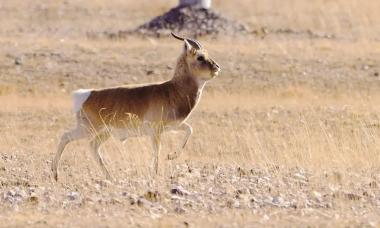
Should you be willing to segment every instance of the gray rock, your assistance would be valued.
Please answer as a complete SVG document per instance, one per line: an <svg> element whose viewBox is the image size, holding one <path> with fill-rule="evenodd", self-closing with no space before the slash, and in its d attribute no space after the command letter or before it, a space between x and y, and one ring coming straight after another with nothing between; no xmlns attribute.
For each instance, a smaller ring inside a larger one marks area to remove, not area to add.
<svg viewBox="0 0 380 228"><path fill-rule="evenodd" d="M69 192L67 195L68 199L72 201L78 200L80 197L80 193L76 192Z"/></svg>

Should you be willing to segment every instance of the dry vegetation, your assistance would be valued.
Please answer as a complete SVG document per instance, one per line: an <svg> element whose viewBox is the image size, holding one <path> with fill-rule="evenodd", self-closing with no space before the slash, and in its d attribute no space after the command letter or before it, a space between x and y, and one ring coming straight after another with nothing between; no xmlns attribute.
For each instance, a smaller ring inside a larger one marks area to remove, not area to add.
<svg viewBox="0 0 380 228"><path fill-rule="evenodd" d="M50 166L60 135L73 124L74 118L71 109L70 91L81 87L106 87L125 83L148 82L168 79L171 75L176 57L181 48L177 41L166 38L158 39L130 37L120 40L112 40L98 35L132 28L169 9L178 1L127 1L123 0L43 1L6 0L0 2L0 179L0 226L63 227L150 226L237 226L379 226L380 188L380 92L379 88L380 58L380 30L379 1L335 0L285 0L240 0L237 6L234 1L215 0L215 8L229 17L245 23L254 31L252 35L241 37L201 38L204 44L223 68L223 73L206 88L203 99L191 118L194 133L182 157L174 161L165 160L167 153L177 149L180 134L168 133L164 138L159 175L153 178L149 173L150 145L146 138L130 139L125 145L110 139L103 148L104 159L116 180L114 184L105 180L89 153L88 142L82 141L69 145L60 166L61 180L57 183L52 180Z"/></svg>

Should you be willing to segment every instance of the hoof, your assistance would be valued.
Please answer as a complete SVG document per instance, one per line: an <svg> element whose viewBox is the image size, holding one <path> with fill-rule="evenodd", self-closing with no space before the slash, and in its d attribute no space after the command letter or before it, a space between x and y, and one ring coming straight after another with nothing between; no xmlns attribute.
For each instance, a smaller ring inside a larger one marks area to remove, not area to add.
<svg viewBox="0 0 380 228"><path fill-rule="evenodd" d="M53 173L53 177L56 182L58 181L58 174L57 173Z"/></svg>

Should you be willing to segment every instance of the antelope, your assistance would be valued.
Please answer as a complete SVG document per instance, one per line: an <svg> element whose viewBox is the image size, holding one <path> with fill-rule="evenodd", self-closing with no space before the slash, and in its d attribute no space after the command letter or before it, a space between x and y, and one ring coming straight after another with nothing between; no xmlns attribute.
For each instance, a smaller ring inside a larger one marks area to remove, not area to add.
<svg viewBox="0 0 380 228"><path fill-rule="evenodd" d="M151 167L157 175L158 169L158 158L161 147L161 136L163 132L172 131L180 131L185 132L181 150L168 155L169 161L178 158L193 132L192 128L186 121L199 102L205 84L219 74L221 68L213 59L209 57L208 53L197 40L181 37L171 32L173 37L184 42L184 49L178 58L174 74L170 80L158 83L124 86L100 89L80 89L73 92L74 111L77 123L75 128L63 134L51 167L54 179L58 181L58 164L66 145L73 141L85 138L90 139L90 143L92 154L107 179L112 180L111 176L105 165L102 157L99 152L100 147L111 135L123 142L129 137L150 136L153 148Z"/></svg>

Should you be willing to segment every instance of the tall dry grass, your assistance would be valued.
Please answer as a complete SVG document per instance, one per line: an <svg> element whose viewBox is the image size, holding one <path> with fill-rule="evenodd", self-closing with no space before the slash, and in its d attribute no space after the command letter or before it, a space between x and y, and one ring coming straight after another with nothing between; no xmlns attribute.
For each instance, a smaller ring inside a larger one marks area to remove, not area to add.
<svg viewBox="0 0 380 228"><path fill-rule="evenodd" d="M290 96L258 95L243 93L206 93L197 110L190 119L195 131L182 155L177 161L171 162L166 160L166 155L179 149L183 135L179 133L165 133L159 165L161 174L170 173L173 166L187 160L204 163L237 165L243 167L269 169L281 167L286 169L300 167L317 172L337 170L343 171L348 169L359 171L376 168L380 161L379 150L379 97L365 102L345 98L337 99L325 96L315 99L315 94L310 95L289 89L285 91ZM75 126L74 115L70 112L71 106L69 97L46 98L37 96L29 97L8 96L1 98L3 109L3 118L2 129L6 129L0 143L2 150L9 151L18 148L22 153L16 156L26 156L32 159L44 158L47 162L54 155L59 137L66 130ZM129 138L124 146L117 138L112 138L103 146L102 150L107 162L107 166L115 176L124 177L129 175L148 175L151 156L151 147L149 138ZM92 160L87 142L83 140L70 144L66 149L62 163L61 174L73 176L85 170L93 175L102 175L99 168ZM46 168L36 168L35 172L47 172Z"/></svg>

